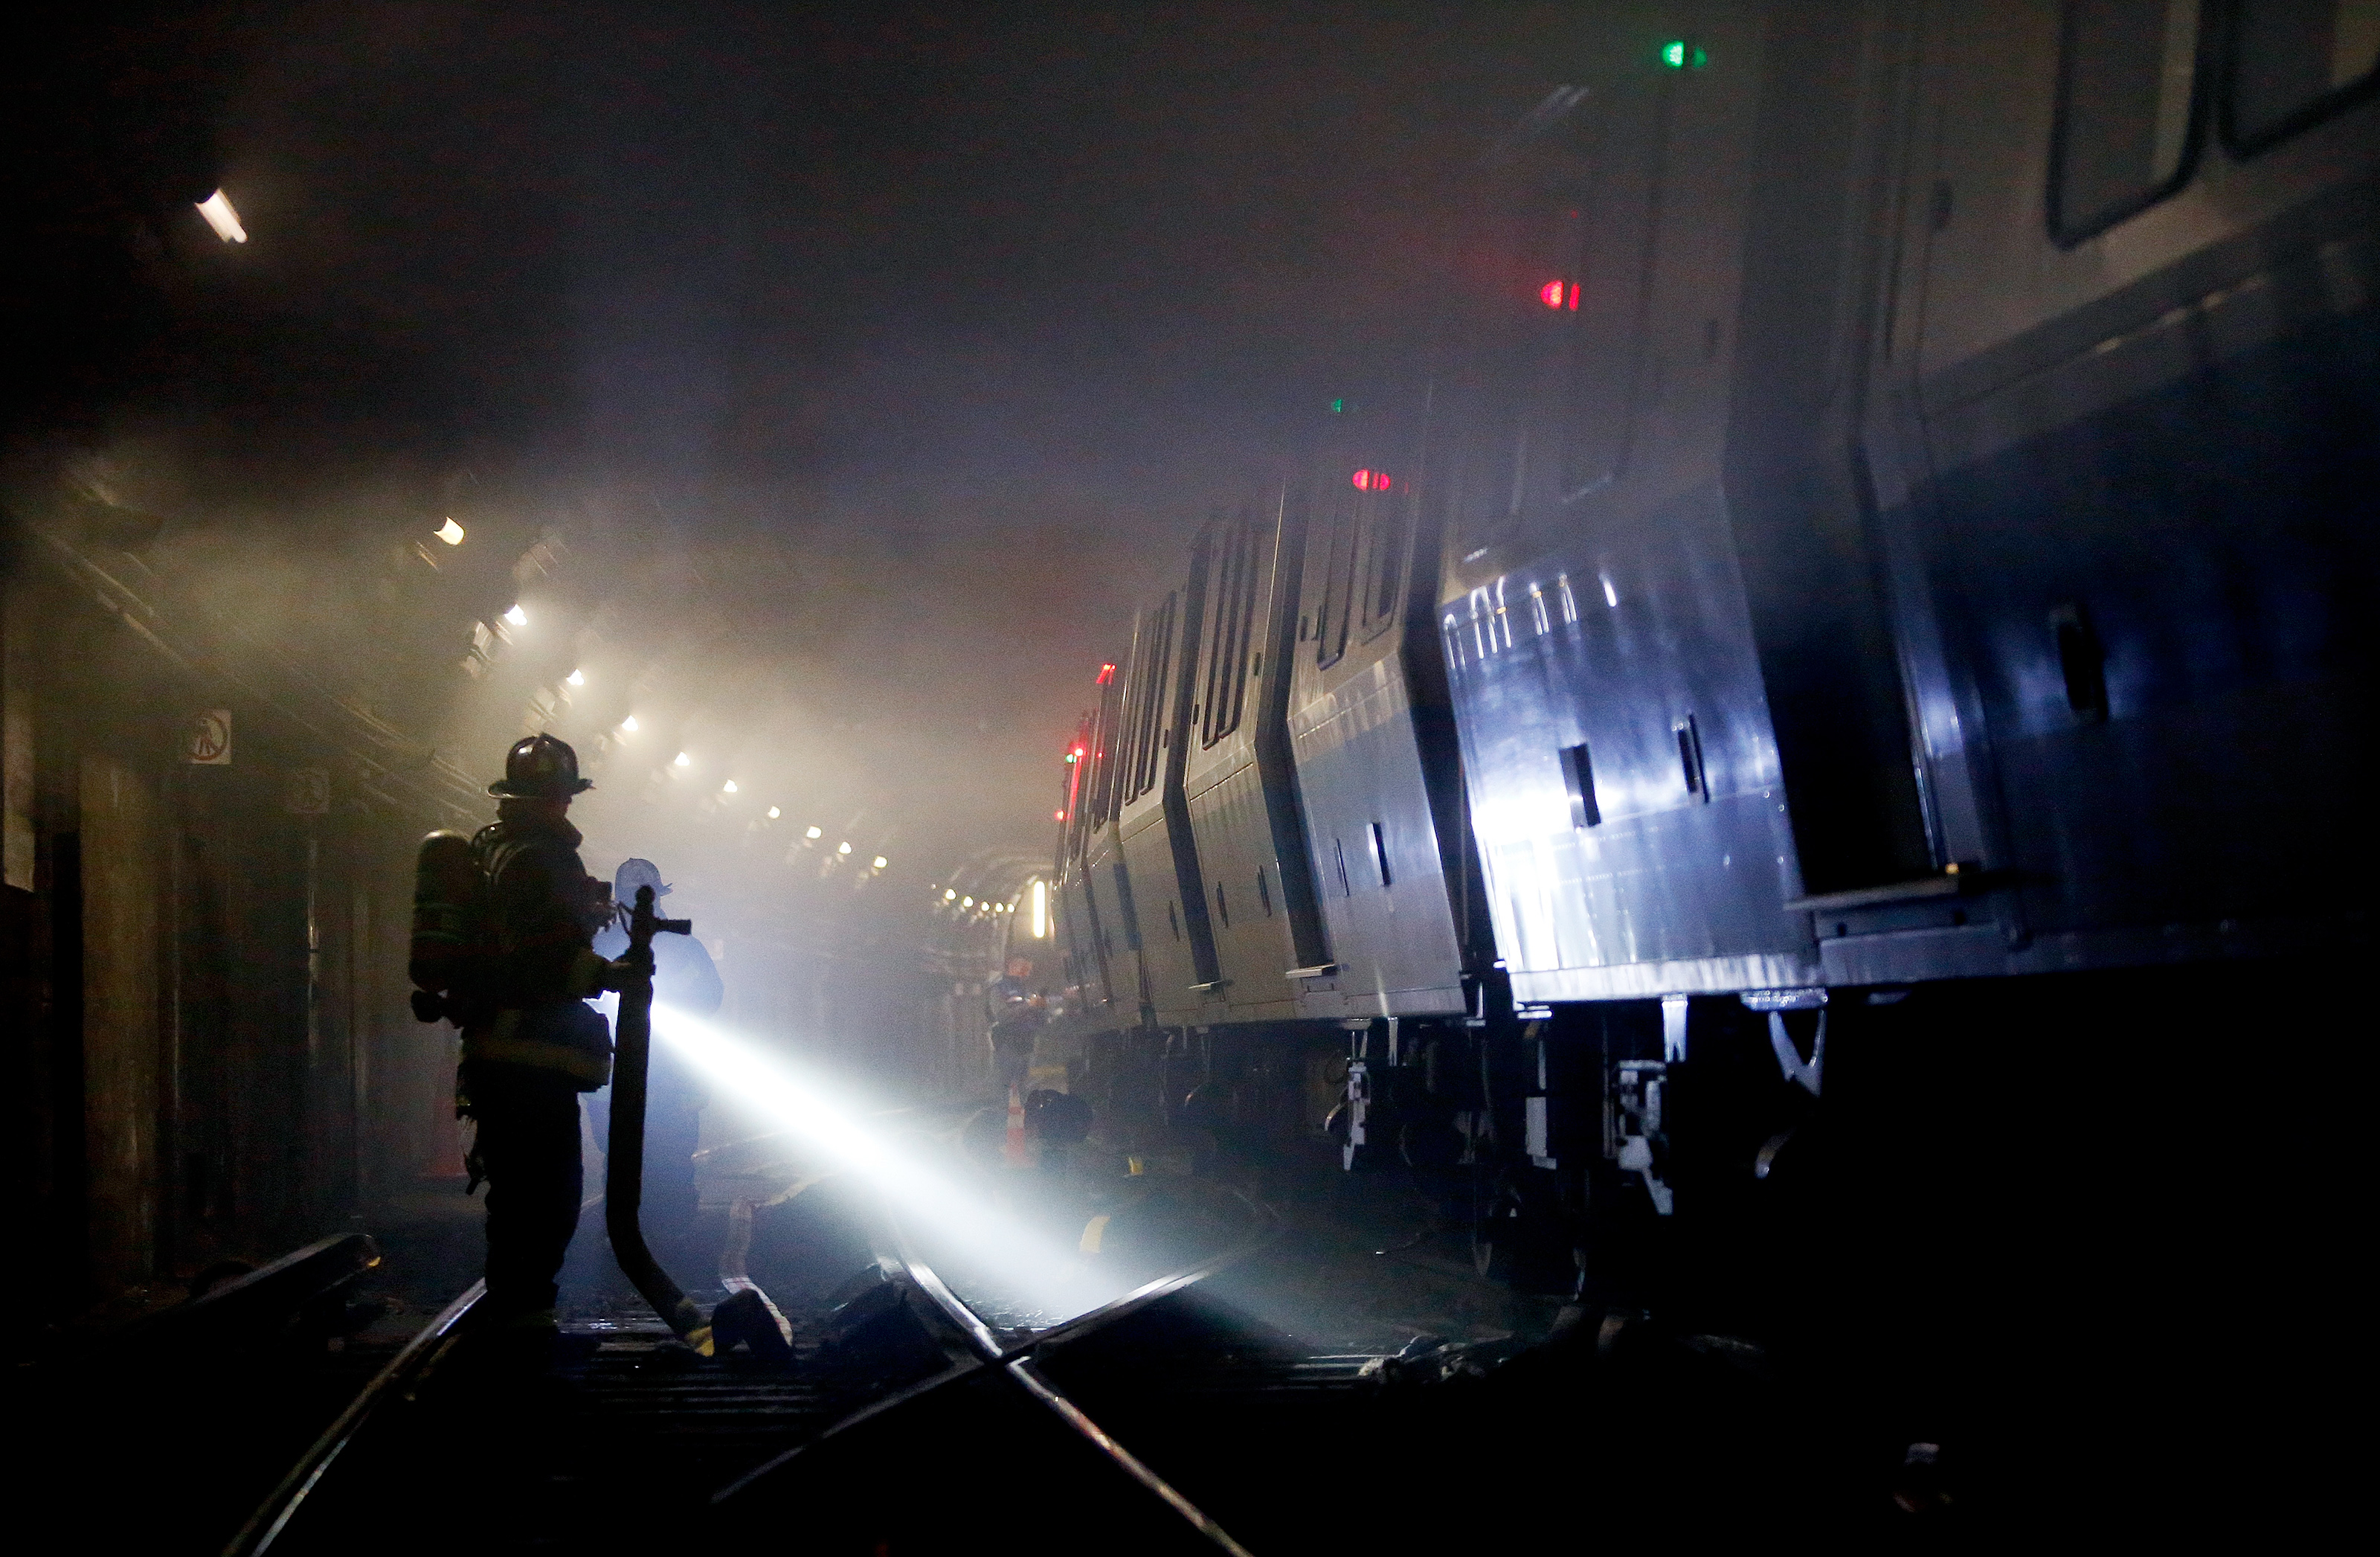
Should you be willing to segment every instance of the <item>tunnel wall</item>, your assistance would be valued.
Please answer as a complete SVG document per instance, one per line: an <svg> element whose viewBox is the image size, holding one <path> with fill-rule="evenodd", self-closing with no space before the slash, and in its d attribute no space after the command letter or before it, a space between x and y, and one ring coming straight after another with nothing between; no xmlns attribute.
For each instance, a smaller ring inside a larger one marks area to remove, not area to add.
<svg viewBox="0 0 2380 1557"><path fill-rule="evenodd" d="M455 1035L410 1016L404 972L413 845L427 826L466 820L400 803L271 665L230 664L169 610L93 597L59 553L10 517L0 608L0 772L5 772L5 883L0 886L0 1008L11 1315L54 1322L61 1308L103 1313L170 1299L178 1282L225 1258L261 1262L326 1234L386 1224L413 1195L460 1188L460 1150L451 1106ZM233 713L228 763L192 762L187 740L194 713L224 707Z"/></svg>
<svg viewBox="0 0 2380 1557"><path fill-rule="evenodd" d="M82 961L82 1114L87 1168L90 1274L103 1288L130 1286L152 1274L158 1218L161 1065L158 806L151 777L118 758L95 753L79 762Z"/></svg>

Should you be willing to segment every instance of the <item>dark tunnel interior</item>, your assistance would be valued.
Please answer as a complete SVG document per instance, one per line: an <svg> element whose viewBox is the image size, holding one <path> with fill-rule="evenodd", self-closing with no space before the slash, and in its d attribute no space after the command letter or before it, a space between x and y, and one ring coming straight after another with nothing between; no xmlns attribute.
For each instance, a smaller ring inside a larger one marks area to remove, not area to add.
<svg viewBox="0 0 2380 1557"><path fill-rule="evenodd" d="M2371 845L2340 807L2372 753L2380 420L2380 2L2354 0L1357 0L493 6L459 0L101 0L10 16L0 107L0 735L8 1402L35 1435L13 1525L154 1551L632 1550L725 1539L828 1551L1572 1548L1791 1538L1926 1552L2240 1527L2278 1545L2341 1493L2351 1455L2292 1400L2351 1353Z"/></svg>

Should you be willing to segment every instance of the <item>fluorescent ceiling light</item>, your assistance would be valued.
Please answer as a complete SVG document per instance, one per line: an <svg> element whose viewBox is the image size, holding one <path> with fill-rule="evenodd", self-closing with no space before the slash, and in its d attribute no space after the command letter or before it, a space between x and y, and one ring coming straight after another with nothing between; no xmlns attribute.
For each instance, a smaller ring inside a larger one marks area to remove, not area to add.
<svg viewBox="0 0 2380 1557"><path fill-rule="evenodd" d="M247 236L235 209L223 190L219 189L205 200L196 203L197 209L218 237L225 242L246 243Z"/></svg>

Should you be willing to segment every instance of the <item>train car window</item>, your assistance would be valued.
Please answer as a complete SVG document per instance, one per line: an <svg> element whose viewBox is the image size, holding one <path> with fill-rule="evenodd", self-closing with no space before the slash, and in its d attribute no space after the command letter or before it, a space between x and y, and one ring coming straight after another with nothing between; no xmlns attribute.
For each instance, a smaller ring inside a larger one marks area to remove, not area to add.
<svg viewBox="0 0 2380 1557"><path fill-rule="evenodd" d="M2201 45L2200 0L2069 0L2065 16L2048 212L2051 235L2061 245L2076 244L2172 192L2187 178L2193 155L2198 112L2197 67Z"/></svg>
<svg viewBox="0 0 2380 1557"><path fill-rule="evenodd" d="M1152 626L1151 614L1135 622L1135 632L1127 663L1125 703L1119 729L1117 802L1119 811L1144 792L1138 786L1143 710L1147 696L1147 663L1151 652L1148 638Z"/></svg>
<svg viewBox="0 0 2380 1557"><path fill-rule="evenodd" d="M1405 528L1400 504L1375 497L1361 504L1366 511L1360 576L1361 637L1367 642L1395 622L1405 569Z"/></svg>
<svg viewBox="0 0 2380 1557"><path fill-rule="evenodd" d="M1684 788L1688 794L1697 796L1706 804L1711 800L1704 758L1704 752L1696 716L1691 713L1673 726L1682 767Z"/></svg>
<svg viewBox="0 0 2380 1557"><path fill-rule="evenodd" d="M1143 949L1127 870L1122 861L1111 862L1111 878L1128 950L1137 952Z"/></svg>
<svg viewBox="0 0 2380 1557"><path fill-rule="evenodd" d="M1256 528L1245 514L1231 526L1220 552L1201 703L1203 745L1210 747L1237 729L1244 708L1256 601L1257 543Z"/></svg>
<svg viewBox="0 0 2380 1557"><path fill-rule="evenodd" d="M1261 662L1255 649L1261 532L1255 519L1244 516L1237 528L1238 578L1237 602L1233 617L1234 630L1233 651L1229 663L1230 681L1227 699L1221 699L1227 720L1217 731L1219 736L1237 729L1244 712L1252 655Z"/></svg>
<svg viewBox="0 0 2380 1557"><path fill-rule="evenodd" d="M2359 97L2374 84L2380 67L2380 0L2240 0L2234 8L2222 112L2223 139L2234 151L2255 151L2314 122Z"/></svg>
<svg viewBox="0 0 2380 1557"><path fill-rule="evenodd" d="M1095 831L1104 826L1113 815L1118 760L1119 686L1111 680L1102 690L1101 703L1091 731L1087 760L1090 766L1087 785L1087 797L1085 809L1087 829Z"/></svg>
<svg viewBox="0 0 2380 1557"><path fill-rule="evenodd" d="M1161 607L1145 617L1143 636L1135 645L1135 674L1129 694L1126 721L1130 756L1122 803L1130 803L1154 789L1162 772L1163 725L1170 683L1178 594L1169 594Z"/></svg>
<svg viewBox="0 0 2380 1557"><path fill-rule="evenodd" d="M1099 811L1103 821L1114 819L1118 809L1118 797L1122 785L1124 687L1112 684L1107 690L1100 731L1098 761Z"/></svg>
<svg viewBox="0 0 2380 1557"><path fill-rule="evenodd" d="M1317 623L1317 664L1324 669L1337 663L1346 649L1358 536L1358 516L1352 502L1343 497L1330 505L1326 520L1328 534L1323 555L1324 574L1322 602Z"/></svg>
<svg viewBox="0 0 2380 1557"><path fill-rule="evenodd" d="M1599 825L1602 820L1596 790L1590 749L1585 742L1561 748L1562 770L1569 800L1572 824L1575 829Z"/></svg>
<svg viewBox="0 0 2380 1557"><path fill-rule="evenodd" d="M1210 747L1214 742L1220 703L1219 687L1231 650L1230 636L1236 581L1236 550L1228 528L1215 554L1208 588L1197 678L1198 699L1193 709L1193 719L1198 723L1201 747Z"/></svg>

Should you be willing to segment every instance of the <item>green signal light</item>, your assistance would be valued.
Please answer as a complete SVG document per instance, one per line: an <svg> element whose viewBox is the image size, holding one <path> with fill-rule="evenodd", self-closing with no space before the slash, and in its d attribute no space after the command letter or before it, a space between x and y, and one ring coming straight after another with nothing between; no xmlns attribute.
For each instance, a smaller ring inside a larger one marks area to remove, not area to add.
<svg viewBox="0 0 2380 1557"><path fill-rule="evenodd" d="M1706 50L1685 40L1673 40L1661 46L1660 56L1663 65L1674 69L1700 68L1707 64Z"/></svg>
<svg viewBox="0 0 2380 1557"><path fill-rule="evenodd" d="M1345 414L1348 407L1346 400L1342 397L1332 399L1330 406L1330 414Z"/></svg>

